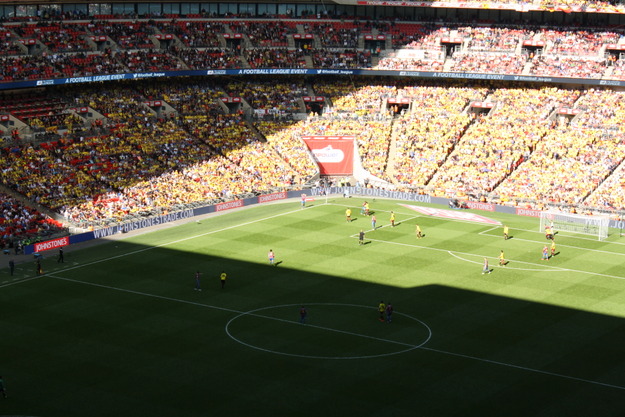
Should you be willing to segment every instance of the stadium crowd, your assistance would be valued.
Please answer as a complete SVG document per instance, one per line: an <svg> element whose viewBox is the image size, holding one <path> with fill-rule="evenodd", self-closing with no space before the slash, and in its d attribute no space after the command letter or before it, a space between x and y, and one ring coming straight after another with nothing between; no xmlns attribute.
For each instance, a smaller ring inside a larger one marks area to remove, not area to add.
<svg viewBox="0 0 625 417"><path fill-rule="evenodd" d="M52 235L55 233L61 233L66 229L61 222L55 220L7 193L0 192L0 250L3 254L20 253L22 247L30 243Z"/></svg>
<svg viewBox="0 0 625 417"><path fill-rule="evenodd" d="M309 52L312 57L313 66L319 68L333 68L346 69L369 68L372 66L371 52L367 51L361 51L333 49L311 49Z"/></svg>
<svg viewBox="0 0 625 417"><path fill-rule="evenodd" d="M525 86L509 87L491 83L439 83L400 79L264 79L259 77L244 80L179 80L128 85L87 86L54 93L61 97L61 107L24 115L0 102L0 111L13 115L33 129L54 132L56 139L42 143L15 143L0 149L1 183L35 202L62 213L69 222L87 228L176 209L306 184L319 173L301 135L353 135L365 170L396 188L427 192L438 197L482 199L509 204L567 204L623 210L622 176L625 153L623 96L620 92L603 89ZM216 36L195 34L197 28L225 29L225 23L179 22L114 22L97 20L77 28L21 24L5 31L0 70L3 81L134 71L243 67L305 68L309 55L315 68L364 68L373 66L372 52L357 47L363 33L372 33L374 26L363 22L310 22L302 29L317 36L323 48L289 48L287 39L299 29L292 23L229 24L228 31L247 35L252 46L237 50L223 46ZM620 32L505 28L475 25L467 26L414 25L404 35L381 23L374 28L392 36L392 46L436 55L446 47L440 39L460 39L459 50L450 53L449 71L521 74L529 64L529 74L586 78L604 77L609 65L600 55L604 44L620 42ZM394 56L380 59L379 68L441 70L446 62ZM78 54L64 55L73 36L84 36L88 33L110 37L117 45L112 50L84 52L86 43L76 42ZM48 46L50 54L9 56L6 42L16 36L34 38ZM305 112L302 96L323 96L325 110L298 123L289 117ZM183 44L159 49L152 35L172 32ZM98 125L66 110L84 106L103 116ZM544 43L536 54L521 51L525 39ZM145 103L163 99L173 110L168 113L156 111ZM247 118L243 109L248 106L254 115L289 115L285 119ZM557 109L578 109L570 120L558 119ZM620 59L611 69L616 77L622 77ZM492 107L471 106L474 101L491 103ZM394 99L408 99L406 107ZM20 231L40 230L22 227Z"/></svg>
<svg viewBox="0 0 625 417"><path fill-rule="evenodd" d="M377 69L400 70L430 71L442 71L444 68L444 61L436 58L432 59L406 58L385 57L381 59L376 67Z"/></svg>
<svg viewBox="0 0 625 417"><path fill-rule="evenodd" d="M251 68L306 68L306 63L303 51L299 50L292 50L285 48L256 48L254 49L246 49L244 52L244 56Z"/></svg>
<svg viewBox="0 0 625 417"><path fill-rule="evenodd" d="M621 69L610 70L614 63L605 56L606 45L619 45L624 32L618 28L556 29L543 27L480 23L417 23L358 20L258 20L239 19L206 21L168 19L120 20L93 19L87 22L5 22L0 27L1 81L9 81L143 71L245 67L258 68L371 68L400 70L461 71L589 78L621 78ZM311 36L308 42L296 43L294 36ZM377 41L368 44L365 37L375 33Z"/></svg>
<svg viewBox="0 0 625 417"><path fill-rule="evenodd" d="M607 68L606 60L602 59L573 57L566 57L540 56L533 61L531 66L530 73L534 75L579 78L601 78Z"/></svg>
<svg viewBox="0 0 625 417"><path fill-rule="evenodd" d="M436 195L454 195L458 198L480 198L484 194L492 192L514 169L517 162L530 154L549 129L548 117L554 106L572 106L579 95L579 91L547 87L536 89L498 88L487 98L498 105L490 111L489 117L479 117L466 131L447 158L434 175L429 185Z"/></svg>
<svg viewBox="0 0 625 417"><path fill-rule="evenodd" d="M417 100L419 106L413 106L413 111L407 113L397 120L394 126L396 140L395 145L395 153L391 173L394 178L393 182L402 186L419 187L426 185L459 140L474 116L463 111L471 100L484 100L488 92L486 88L474 88L414 87L405 89L406 95Z"/></svg>
<svg viewBox="0 0 625 417"><path fill-rule="evenodd" d="M241 67L241 61L239 56L234 54L232 50L223 48L209 49L181 49L173 48L175 51L175 55L181 59L188 68L203 69L232 69Z"/></svg>
<svg viewBox="0 0 625 417"><path fill-rule="evenodd" d="M455 54L453 63L450 68L452 71L465 72L487 73L496 74L521 74L527 58L521 55L507 54L493 54L491 55L472 53L466 54Z"/></svg>
<svg viewBox="0 0 625 417"><path fill-rule="evenodd" d="M218 34L226 32L221 22L203 21L180 21L175 24L171 25L166 28L162 26L158 29L165 33L171 33L179 38L187 48L213 48L222 47Z"/></svg>
<svg viewBox="0 0 625 417"><path fill-rule="evenodd" d="M621 94L607 90L587 90L548 88L507 88L414 86L374 83L358 88L336 85L327 86L329 94L346 94L335 101L331 113L311 116L302 122L259 121L256 134L239 113L224 114L222 106L214 103L223 93L206 84L200 89L179 84L152 85L129 92L127 88L95 89L90 93L81 92L81 100L107 118L107 134L61 140L35 145L28 144L3 149L3 182L35 201L65 213L68 219L82 224L109 219L121 220L127 215L152 212L183 204L263 191L269 188L299 185L315 175L315 167L300 139L301 134L355 136L363 166L372 174L404 188L427 189L432 195L475 199L491 193L502 202L538 201L577 204L599 200L591 193L620 165L624 157L620 127L625 109L620 109ZM294 102L296 95L306 93L305 85L289 82L281 86L259 81L251 86L236 82L226 88L231 96L243 95L259 108L272 108ZM165 99L183 115L160 118L143 105L145 99ZM208 168L233 173L244 180L235 186L231 181L208 181L201 173ZM576 108L583 111L573 122L562 124L550 118L555 108ZM182 185L185 180L202 183L203 192L178 193L169 199L163 181L172 181L182 189L193 189L194 184ZM396 116L385 100L391 97L409 97L413 107ZM472 100L488 100L496 106L487 114L467 111ZM574 173L554 189L549 181L539 182L535 178L552 178L560 172ZM249 93L276 92L273 100L260 100ZM617 207L605 191L600 198L602 206ZM312 88L323 89L319 80ZM298 112L292 106L283 109ZM606 183L621 184L616 179Z"/></svg>

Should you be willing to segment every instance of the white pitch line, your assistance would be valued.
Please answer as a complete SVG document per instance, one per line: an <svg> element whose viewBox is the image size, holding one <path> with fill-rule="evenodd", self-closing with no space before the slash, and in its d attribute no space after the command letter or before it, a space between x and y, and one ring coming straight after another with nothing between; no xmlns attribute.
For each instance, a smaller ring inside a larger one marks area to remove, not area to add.
<svg viewBox="0 0 625 417"><path fill-rule="evenodd" d="M158 245L95 261L79 265L65 269L61 272L72 270L99 263L150 250L212 234L232 229L241 226L255 223L293 213L301 211L301 209L290 211L244 223L239 224L174 241ZM439 350L422 346L418 348L435 352L499 365L553 376L618 389L625 390L625 387L559 374L481 358L474 357L467 355ZM167 297L144 293L137 291L124 289L86 282L44 274L44 275L27 278L8 284L0 285L0 288L48 276L56 279L75 282L140 295L148 296L165 300L181 302L208 308L212 308L224 311L236 313L242 313L235 310ZM443 249L433 248L425 246L405 244L398 242L383 241L375 239L368 240L405 246L414 247L439 251L446 251ZM583 273L593 275L619 279L625 279L625 277L621 277L585 271L580 271L569 269L561 269L566 271ZM474 254L464 254L472 256L479 256Z"/></svg>
<svg viewBox="0 0 625 417"><path fill-rule="evenodd" d="M369 229L365 231L366 233L373 232L376 230L381 229L387 227L391 227L391 226L390 222L389 224L378 226L377 225L375 229ZM397 227L403 222L411 220L415 218L418 218L422 216L413 216L396 222L396 226L394 227ZM359 237L359 235L358 234L354 234L349 237Z"/></svg>
<svg viewBox="0 0 625 417"><path fill-rule="evenodd" d="M589 271L578 270L553 266L549 268L553 268L558 271L567 272L574 272L591 275L617 279L621 280L625 280L625 277L621 276L617 276L595 272ZM443 249L430 247L426 246L416 245L399 242L387 241L376 239L367 239L370 241L397 245L418 248L425 249L442 252L450 252L446 249ZM480 255L471 253L467 253L455 251L455 253L471 256L479 256L483 257L485 255ZM525 263L531 265L540 265L535 263L520 261L516 261L514 262ZM491 256L487 256L485 257L494 258ZM540 270L535 272L541 272Z"/></svg>
<svg viewBox="0 0 625 417"><path fill-rule="evenodd" d="M596 242L599 240L596 238L588 238L581 236L577 234L561 234L561 232L557 230L555 232L556 234L560 234L565 237L568 237L581 240L586 240L594 242ZM544 235L543 231L530 230L522 229L518 229L516 230L521 230L525 232L542 234ZM607 243L617 245L625 246L625 243L621 242L609 241L611 242L605 242Z"/></svg>
<svg viewBox="0 0 625 417"><path fill-rule="evenodd" d="M44 277L46 275L40 275L42 276L27 277L22 279L18 278L14 278L13 281L6 284L3 283L0 287L1 288L7 287L12 285L30 281L36 279Z"/></svg>
<svg viewBox="0 0 625 417"><path fill-rule="evenodd" d="M476 225L489 224L487 223L481 223L469 220L460 219L448 218L433 216L425 214L419 214L413 218L432 218L430 219L449 221L469 224ZM356 206L352 205L346 205L334 203L328 203L328 205L333 205L343 207L348 207L352 208ZM417 211L413 211L409 214L396 212L394 213L409 216L413 215ZM385 212L389 212L392 210L375 210L373 211ZM500 225L496 227L501 227Z"/></svg>
<svg viewBox="0 0 625 417"><path fill-rule="evenodd" d="M377 337L337 329L306 323L306 327L318 329L357 337L399 345L412 348L418 348L418 345L397 341L379 338ZM241 312L241 315L269 319L275 321L291 324L301 325L298 321L282 319L274 317L269 316L261 315L254 313Z"/></svg>
<svg viewBox="0 0 625 417"><path fill-rule="evenodd" d="M612 388L621 390L625 390L625 386L616 385L572 376L536 369L507 363L473 356L452 352L431 348L421 346L419 349L430 351L434 352L478 361L511 368L552 376L571 380L581 382Z"/></svg>
<svg viewBox="0 0 625 417"><path fill-rule="evenodd" d="M487 233L492 231L493 230L501 228L501 226L496 226L480 232L477 234L482 235L483 235ZM489 235L487 236L491 236L493 235Z"/></svg>
<svg viewBox="0 0 625 417"><path fill-rule="evenodd" d="M250 312L243 311L185 300L138 291L84 281L52 275L48 275L49 278L101 288L131 294L168 301L197 306L237 314L241 316L245 315L277 321L291 324L295 323L300 324L296 321L291 321L283 319ZM328 331L369 339L410 347L415 348L421 347L420 345L411 344L403 342L380 338L373 336L366 335L315 325L307 324L306 326Z"/></svg>
<svg viewBox="0 0 625 417"><path fill-rule="evenodd" d="M450 255L454 257L463 261L480 265L482 265L482 262L474 261L466 259L463 258L459 256L454 254L453 252L449 251L447 251Z"/></svg>
<svg viewBox="0 0 625 417"><path fill-rule="evenodd" d="M552 272L549 270L533 269L529 268L507 267L502 267L499 265L491 265L491 267L495 267L504 269L509 270L530 271L535 272ZM467 259L461 257L455 254L451 251L447 251L450 255L460 260L471 263L482 265L483 263L478 261L474 261ZM560 267L547 265L541 265L543 266L556 269L558 271L565 271L566 269ZM535 265L536 264L520 261L513 261L516 263L527 263L531 265ZM507 263L513 260L507 259L506 258Z"/></svg>
<svg viewBox="0 0 625 417"><path fill-rule="evenodd" d="M625 256L625 253L615 252L598 249L584 248L576 246L569 245L563 244L558 243L558 246L582 250L586 252L595 252L608 254L613 255L618 255ZM539 241L514 237L512 240L517 241L521 241L540 244L546 244L546 243ZM480 233L484 236L491 237L499 237L491 234L485 234L489 232L484 230L484 234ZM606 242L609 244L618 243L616 242ZM578 237L571 237L576 239Z"/></svg>
<svg viewBox="0 0 625 417"><path fill-rule="evenodd" d="M143 252L190 240L243 226L260 222L285 215L300 212L302 209L298 209L254 220L215 230L165 243L153 246L146 247L118 255L105 258L82 264L78 264L74 266L63 269L62 272L69 271L117 259ZM1 288L20 283L47 276L47 274L43 274L43 275L30 278L22 279L16 282L0 285ZM312 206L306 209L314 208L316 206ZM57 273L62 271L53 271Z"/></svg>
<svg viewBox="0 0 625 417"><path fill-rule="evenodd" d="M321 326L316 326L307 324L306 326L329 331L395 344L438 353L482 362L522 370L561 378L596 385L623 390L625 390L625 387L577 377L512 364L473 356L426 347L422 345L417 345L361 334L334 329ZM243 315L246 315L289 323L291 324L296 322L268 316L260 315L250 312L244 312L232 309L164 296L100 284L60 277L52 275L47 276L51 278L116 291L185 304Z"/></svg>
<svg viewBox="0 0 625 417"><path fill-rule="evenodd" d="M389 213L392 211L394 211L395 214L400 215L410 216L414 215L414 212L408 213L402 213L395 210L389 210L375 209L377 210L369 210L373 212L378 212ZM359 207L361 206L344 204L332 203L327 203L326 205L351 208ZM360 216L364 216L366 218L367 216L363 214L359 214ZM417 216L415 217L424 217L421 215Z"/></svg>

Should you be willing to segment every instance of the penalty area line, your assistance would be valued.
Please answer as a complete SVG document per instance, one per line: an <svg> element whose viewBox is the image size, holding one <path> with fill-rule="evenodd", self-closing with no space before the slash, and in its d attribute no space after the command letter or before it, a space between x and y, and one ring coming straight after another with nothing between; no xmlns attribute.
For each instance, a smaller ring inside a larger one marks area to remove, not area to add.
<svg viewBox="0 0 625 417"><path fill-rule="evenodd" d="M602 277L607 278L611 278L621 280L625 280L625 277L612 275L589 271L579 270L567 268L557 267L553 266L554 272L572 272ZM376 239L368 239L369 241L403 246L423 249L427 249L435 251L444 252L450 252L446 249L436 248L426 246L416 245L399 242L388 241ZM471 253L455 252L463 255L474 256L484 256ZM539 264L521 261L514 261L538 266ZM533 270L536 272L545 272L547 271Z"/></svg>
<svg viewBox="0 0 625 417"><path fill-rule="evenodd" d="M586 248L582 247L569 245L558 243L558 246L580 250L587 252L595 252L607 254L612 255L617 255L621 256L625 255L624 253L615 252L611 251L607 251L599 249ZM536 243L539 245L543 244L547 244L547 242L536 240L525 239L523 238L514 237L514 241L520 241L532 243ZM497 238L498 236L489 233L491 230L487 230L480 234L484 236ZM567 238L582 239L578 237L574 236L566 236ZM606 242L609 244L614 244L619 242Z"/></svg>
<svg viewBox="0 0 625 417"><path fill-rule="evenodd" d="M527 268L509 267L505 267L505 269L510 270L528 271L537 272L557 272L566 271L566 269L560 267L548 265L541 265L552 269L543 270L539 269ZM466 259L453 253L452 251L447 251L451 256L456 258L462 261L477 264L482 265L482 262L470 260L471 259ZM516 263L523 263L531 265L536 265L538 268L538 265L530 262L518 261L511 260L506 258L507 263L513 261ZM504 268L499 265L494 265L490 266L492 267ZM476 256L481 256L479 255L473 255Z"/></svg>
<svg viewBox="0 0 625 417"><path fill-rule="evenodd" d="M485 235L490 232L496 229L498 229L502 227L500 226L495 226L497 227L493 227L486 230L484 230L478 233L478 235ZM492 236L490 234L486 236Z"/></svg>

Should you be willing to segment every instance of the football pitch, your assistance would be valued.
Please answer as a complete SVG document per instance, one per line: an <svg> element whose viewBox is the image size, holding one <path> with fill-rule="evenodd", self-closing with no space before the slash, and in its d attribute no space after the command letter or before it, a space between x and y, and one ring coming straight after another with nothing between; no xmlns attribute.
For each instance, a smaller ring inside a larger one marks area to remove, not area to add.
<svg viewBox="0 0 625 417"><path fill-rule="evenodd" d="M413 203L388 200L369 201L378 221L373 231L370 217L359 214L363 198L316 200L303 210L297 201L251 207L78 250L70 246L65 250L65 263L57 263L54 252L43 260L44 276L36 277L32 263L19 265L13 282L6 267L0 270L0 374L4 378L8 399L0 399L0 415L54 417L223 416L623 416L625 409L625 240L615 229L606 241L564 232L556 233L556 253L547 262L541 259L543 246L548 244L536 218L470 211L448 213L475 213L488 219L484 222L425 216ZM393 321L380 321L377 308L380 301L394 305ZM502 224L510 226L510 239L503 240ZM195 272L200 271L201 291L195 290ZM307 308L306 323L300 323L300 307ZM268 250L275 251L275 265L268 263ZM482 274L484 258L488 258L490 273ZM397 215L395 228L389 224L391 210ZM345 209L352 209L352 222L345 221ZM219 279L222 272L228 273L224 289ZM416 238L416 225L423 229L423 239ZM505 267L497 259L504 250ZM357 237L364 230L363 245Z"/></svg>

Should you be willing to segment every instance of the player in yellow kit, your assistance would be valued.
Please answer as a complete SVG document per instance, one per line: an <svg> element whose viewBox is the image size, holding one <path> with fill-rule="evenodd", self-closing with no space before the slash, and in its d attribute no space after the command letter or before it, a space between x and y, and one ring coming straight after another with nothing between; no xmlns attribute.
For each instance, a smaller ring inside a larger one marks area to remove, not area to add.
<svg viewBox="0 0 625 417"><path fill-rule="evenodd" d="M378 306L379 317L379 321L384 322L385 320L385 318L386 304L382 301L381 300Z"/></svg>

